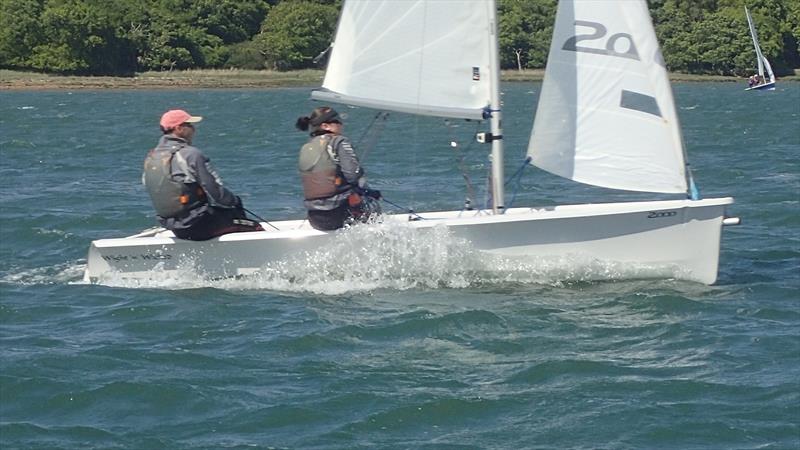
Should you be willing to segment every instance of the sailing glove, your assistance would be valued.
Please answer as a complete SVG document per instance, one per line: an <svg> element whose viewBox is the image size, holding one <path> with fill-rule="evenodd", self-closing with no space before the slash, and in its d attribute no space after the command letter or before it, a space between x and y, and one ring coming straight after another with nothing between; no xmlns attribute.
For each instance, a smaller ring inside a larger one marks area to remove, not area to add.
<svg viewBox="0 0 800 450"><path fill-rule="evenodd" d="M363 189L363 195L378 200L382 198L381 192L379 190L371 189Z"/></svg>
<svg viewBox="0 0 800 450"><path fill-rule="evenodd" d="M359 187L354 187L354 191L359 195L369 197L378 200L382 198L381 192L378 190Z"/></svg>

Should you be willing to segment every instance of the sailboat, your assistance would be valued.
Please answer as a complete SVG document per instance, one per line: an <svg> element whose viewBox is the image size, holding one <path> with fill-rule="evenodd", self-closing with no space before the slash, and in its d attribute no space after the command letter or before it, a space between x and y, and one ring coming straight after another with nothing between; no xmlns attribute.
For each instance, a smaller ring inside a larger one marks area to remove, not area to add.
<svg viewBox="0 0 800 450"><path fill-rule="evenodd" d="M490 150L490 204L482 209L386 214L381 225L356 225L352 230L329 232L314 230L304 219L263 223L265 231L229 234L204 242L182 241L161 228L124 238L95 240L90 246L84 280L101 283L108 278L146 279L155 273L173 273L187 268L211 278L255 275L290 258L313 257L314 251L361 227L388 226L406 227L414 237L445 231L472 251L492 257L533 262L548 258L572 258L660 270L642 271L643 277L672 278L713 284L717 278L722 226L738 224L738 218L725 216L726 209L734 200L729 197L700 199L685 161L684 148L671 88L645 1L590 0L560 1L545 77L527 153L529 163L575 182L621 190L676 194L677 199L545 206L505 207L504 158L496 9L494 0L349 0L344 3L322 87L311 94L314 99L360 107L445 118L486 121L489 129L476 136ZM614 274L598 271L590 279L615 278Z"/></svg>
<svg viewBox="0 0 800 450"><path fill-rule="evenodd" d="M760 47L757 33L750 13L747 7L744 7L752 39L756 54L758 69L758 82L746 89L747 90L775 90L775 77L769 62L763 54ZM766 79L765 76L765 69L766 71Z"/></svg>

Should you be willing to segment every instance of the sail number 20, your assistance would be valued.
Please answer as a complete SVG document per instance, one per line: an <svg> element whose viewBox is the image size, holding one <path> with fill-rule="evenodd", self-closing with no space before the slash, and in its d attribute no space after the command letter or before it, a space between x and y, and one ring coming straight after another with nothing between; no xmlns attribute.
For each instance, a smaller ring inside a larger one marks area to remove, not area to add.
<svg viewBox="0 0 800 450"><path fill-rule="evenodd" d="M591 47L577 44L583 41L591 42L600 41L596 43L602 46L602 39L607 35L607 28L602 24L594 22L580 20L576 20L574 25L591 28L593 32L582 34L577 34L567 39L563 45L562 49L567 51L582 52L633 59L639 61L640 58L631 35L627 33L617 33L609 36L605 42L604 48ZM617 43L621 40L627 40L628 47L626 51L617 51Z"/></svg>

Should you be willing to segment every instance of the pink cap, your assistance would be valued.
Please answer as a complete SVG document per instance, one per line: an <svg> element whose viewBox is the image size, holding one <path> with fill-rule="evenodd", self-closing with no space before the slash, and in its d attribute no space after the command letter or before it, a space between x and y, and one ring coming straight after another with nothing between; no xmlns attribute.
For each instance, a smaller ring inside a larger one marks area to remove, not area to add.
<svg viewBox="0 0 800 450"><path fill-rule="evenodd" d="M168 130L173 129L184 123L193 123L200 122L203 118L200 116L193 116L183 110L170 110L162 115L160 122L161 127Z"/></svg>

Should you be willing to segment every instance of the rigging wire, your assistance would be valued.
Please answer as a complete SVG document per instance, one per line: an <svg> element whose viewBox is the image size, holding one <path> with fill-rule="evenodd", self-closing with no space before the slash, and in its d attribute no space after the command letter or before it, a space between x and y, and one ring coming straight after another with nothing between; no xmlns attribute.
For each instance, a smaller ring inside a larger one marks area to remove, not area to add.
<svg viewBox="0 0 800 450"><path fill-rule="evenodd" d="M466 196L464 204L464 210L473 210L472 205L476 198L474 186L467 171L464 154L471 146L473 142L471 139L462 153L460 149L457 141L455 137L455 130L456 126L449 119L445 119L445 125L450 133L451 138L450 143L451 148L456 152L457 160L457 166L461 172L463 178L465 182L466 190ZM477 122L476 127L475 134L480 126L481 122Z"/></svg>
<svg viewBox="0 0 800 450"><path fill-rule="evenodd" d="M360 162L363 164L370 150L376 147L378 139L382 134L386 124L389 114L388 112L380 111L374 117L357 141L356 146L359 150L364 149L361 151ZM362 147L361 143L365 141L366 138L366 142ZM377 122L380 118L381 122Z"/></svg>

